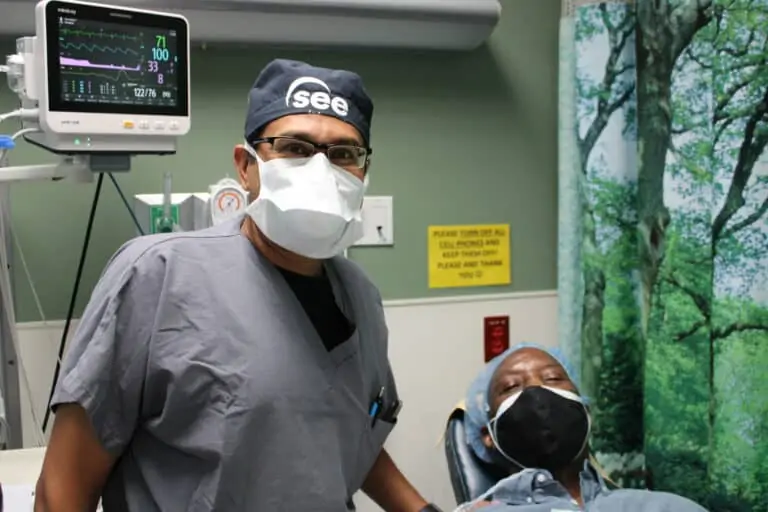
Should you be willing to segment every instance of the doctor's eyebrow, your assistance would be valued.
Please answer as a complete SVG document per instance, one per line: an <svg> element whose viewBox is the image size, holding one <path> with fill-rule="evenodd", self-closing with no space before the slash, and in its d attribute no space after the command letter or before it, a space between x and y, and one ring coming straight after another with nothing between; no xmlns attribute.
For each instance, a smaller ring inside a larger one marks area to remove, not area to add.
<svg viewBox="0 0 768 512"><path fill-rule="evenodd" d="M313 136L306 132L292 130L290 131L279 133L271 136L278 137L289 137L298 139L313 143L319 143ZM364 146L364 143L358 139L345 137L331 140L332 141L323 142L323 144L340 145L345 145Z"/></svg>

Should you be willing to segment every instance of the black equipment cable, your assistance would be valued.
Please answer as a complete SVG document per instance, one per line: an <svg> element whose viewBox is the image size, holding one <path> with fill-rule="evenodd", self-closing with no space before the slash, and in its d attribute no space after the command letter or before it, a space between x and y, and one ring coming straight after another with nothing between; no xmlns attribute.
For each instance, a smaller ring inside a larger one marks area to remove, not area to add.
<svg viewBox="0 0 768 512"><path fill-rule="evenodd" d="M46 432L51 412L51 404L61 367L61 361L64 355L65 346L75 308L77 296L92 232L96 210L103 183L104 173L99 173L87 225L85 235L69 305L67 317L60 342L56 364L53 379L42 425L43 435Z"/></svg>
<svg viewBox="0 0 768 512"><path fill-rule="evenodd" d="M52 399L59 376L67 338L74 313L75 306L86 258L99 198L102 188L104 173L99 173L95 192L88 220L85 236L69 306L67 317L60 342L54 374L42 426L43 434L46 430L50 419ZM128 211L140 235L145 235L144 231L120 186L112 173L108 173L109 177L117 191L124 205Z"/></svg>

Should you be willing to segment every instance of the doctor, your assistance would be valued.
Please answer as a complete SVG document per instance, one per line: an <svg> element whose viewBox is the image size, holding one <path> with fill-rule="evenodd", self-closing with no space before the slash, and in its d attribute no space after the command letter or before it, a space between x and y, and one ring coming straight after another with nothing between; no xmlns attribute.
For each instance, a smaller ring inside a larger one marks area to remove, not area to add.
<svg viewBox="0 0 768 512"><path fill-rule="evenodd" d="M387 330L379 291L356 265L339 255L361 236L361 205L368 182L372 104L358 75L347 71L324 69L293 61L275 60L264 69L249 92L244 143L234 148L234 161L240 180L253 199L244 217L207 230L143 237L125 244L111 260L95 288L67 354L52 403L56 416L37 489L36 512L93 511L101 496L105 512L238 512L247 511L334 512L353 509L352 496L361 488L387 512L435 511L406 480L382 447L396 421L400 403L387 356Z"/></svg>

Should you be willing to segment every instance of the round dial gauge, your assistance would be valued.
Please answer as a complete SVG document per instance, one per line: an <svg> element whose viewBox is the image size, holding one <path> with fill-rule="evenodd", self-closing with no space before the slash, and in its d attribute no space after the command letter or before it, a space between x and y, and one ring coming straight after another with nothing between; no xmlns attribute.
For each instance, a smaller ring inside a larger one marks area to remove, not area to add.
<svg viewBox="0 0 768 512"><path fill-rule="evenodd" d="M214 223L231 217L244 210L246 203L245 192L236 187L226 186L220 188L213 193L211 197L211 213Z"/></svg>
<svg viewBox="0 0 768 512"><path fill-rule="evenodd" d="M220 213L229 214L239 212L243 205L243 201L242 194L238 191L229 189L225 189L218 192L214 200L215 202L215 207Z"/></svg>

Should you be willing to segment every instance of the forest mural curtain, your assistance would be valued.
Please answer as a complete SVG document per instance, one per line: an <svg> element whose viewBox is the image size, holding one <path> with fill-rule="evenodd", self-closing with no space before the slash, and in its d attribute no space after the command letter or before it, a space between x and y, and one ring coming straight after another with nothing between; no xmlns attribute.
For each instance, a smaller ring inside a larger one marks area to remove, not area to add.
<svg viewBox="0 0 768 512"><path fill-rule="evenodd" d="M768 0L685 0L585 1L564 1L561 28L559 154L559 280L561 345L577 364L583 393L590 397L595 421L593 448L602 464L623 486L645 486L686 495L714 511L768 511L768 155Z"/></svg>

